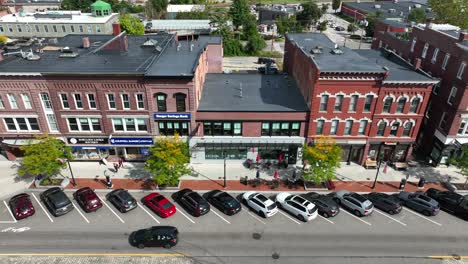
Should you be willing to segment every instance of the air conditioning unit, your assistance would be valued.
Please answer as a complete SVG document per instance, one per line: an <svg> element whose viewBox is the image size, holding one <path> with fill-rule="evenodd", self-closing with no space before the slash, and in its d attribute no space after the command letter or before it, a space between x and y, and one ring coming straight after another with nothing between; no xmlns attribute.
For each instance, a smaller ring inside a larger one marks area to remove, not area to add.
<svg viewBox="0 0 468 264"><path fill-rule="evenodd" d="M397 130L398 128L398 126L393 126L392 125L391 130Z"/></svg>
<svg viewBox="0 0 468 264"><path fill-rule="evenodd" d="M375 5L374 6L375 9L380 9L381 7L382 6L377 4Z"/></svg>
<svg viewBox="0 0 468 264"><path fill-rule="evenodd" d="M417 8L421 8L421 4L414 4L414 7Z"/></svg>

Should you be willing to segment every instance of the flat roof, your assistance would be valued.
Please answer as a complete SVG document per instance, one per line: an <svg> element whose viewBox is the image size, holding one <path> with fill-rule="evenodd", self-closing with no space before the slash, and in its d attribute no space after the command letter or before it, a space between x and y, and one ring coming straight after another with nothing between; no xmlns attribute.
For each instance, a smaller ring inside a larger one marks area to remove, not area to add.
<svg viewBox="0 0 468 264"><path fill-rule="evenodd" d="M419 2L409 1L399 1L395 3L394 1L377 1L375 2L346 2L343 3L355 9L357 9L367 13L376 13L379 9L383 12L382 14L383 18L398 18L405 19L413 8L418 8L415 6L420 5L422 9L426 11L426 17L434 17L434 13L425 9L429 7L423 3ZM394 9L394 12L390 12L390 9ZM376 9L376 5L381 7ZM400 16L401 12L403 12L403 16Z"/></svg>
<svg viewBox="0 0 468 264"><path fill-rule="evenodd" d="M206 77L201 100L197 111L202 112L299 112L309 112L308 107L293 78L285 75L269 75L242 73L234 74L207 74Z"/></svg>
<svg viewBox="0 0 468 264"><path fill-rule="evenodd" d="M169 20L158 20L144 21L144 26L151 22L151 28L157 29L168 30L173 30L184 29L188 30L193 29L211 29L210 20L187 20L171 19Z"/></svg>
<svg viewBox="0 0 468 264"><path fill-rule="evenodd" d="M16 24L20 23L29 24L75 24L79 23L83 24L98 23L104 23L120 15L117 13L112 13L111 15L102 17L95 17L90 13L82 13L79 11L50 11L48 12L24 13L24 16L20 16L19 13L14 14L10 14L0 17L0 23L9 23Z"/></svg>

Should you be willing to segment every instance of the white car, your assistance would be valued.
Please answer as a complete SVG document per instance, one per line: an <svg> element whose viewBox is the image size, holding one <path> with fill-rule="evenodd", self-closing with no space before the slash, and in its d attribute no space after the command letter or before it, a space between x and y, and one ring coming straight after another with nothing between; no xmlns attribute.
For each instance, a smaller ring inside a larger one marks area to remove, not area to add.
<svg viewBox="0 0 468 264"><path fill-rule="evenodd" d="M262 194L251 191L244 193L242 197L244 203L245 203L251 208L256 211L261 216L265 218L270 217L274 215L278 212L278 209L276 205L273 201Z"/></svg>
<svg viewBox="0 0 468 264"><path fill-rule="evenodd" d="M316 205L300 196L291 194L286 192L283 192L276 195L276 202L283 208L292 214L296 216L302 221L306 222L315 219L318 215L318 209Z"/></svg>

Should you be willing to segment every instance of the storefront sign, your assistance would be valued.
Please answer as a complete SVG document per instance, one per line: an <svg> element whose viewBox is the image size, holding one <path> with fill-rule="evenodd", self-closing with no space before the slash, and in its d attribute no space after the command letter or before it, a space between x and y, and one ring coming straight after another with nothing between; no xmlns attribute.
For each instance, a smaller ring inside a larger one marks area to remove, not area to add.
<svg viewBox="0 0 468 264"><path fill-rule="evenodd" d="M157 119L190 119L191 117L190 113L154 113L154 118Z"/></svg>
<svg viewBox="0 0 468 264"><path fill-rule="evenodd" d="M154 145L153 138L149 137L137 138L123 137L120 137L116 138L111 138L110 140L110 144L115 145Z"/></svg>
<svg viewBox="0 0 468 264"><path fill-rule="evenodd" d="M74 145L94 145L105 144L109 144L109 141L107 137L105 138L87 138L73 137L69 137L71 138L67 138L68 143Z"/></svg>

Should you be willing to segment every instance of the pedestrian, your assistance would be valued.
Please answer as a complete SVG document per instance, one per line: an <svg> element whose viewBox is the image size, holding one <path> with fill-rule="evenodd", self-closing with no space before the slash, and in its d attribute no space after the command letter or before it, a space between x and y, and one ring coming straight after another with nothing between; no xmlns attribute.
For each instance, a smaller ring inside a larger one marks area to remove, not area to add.
<svg viewBox="0 0 468 264"><path fill-rule="evenodd" d="M120 169L123 165L123 159L121 158L119 158L118 162L118 166Z"/></svg>
<svg viewBox="0 0 468 264"><path fill-rule="evenodd" d="M119 164L118 163L114 163L114 169L117 174L119 168Z"/></svg>
<svg viewBox="0 0 468 264"><path fill-rule="evenodd" d="M257 170L256 174L256 178L259 179L260 177L260 170Z"/></svg>

